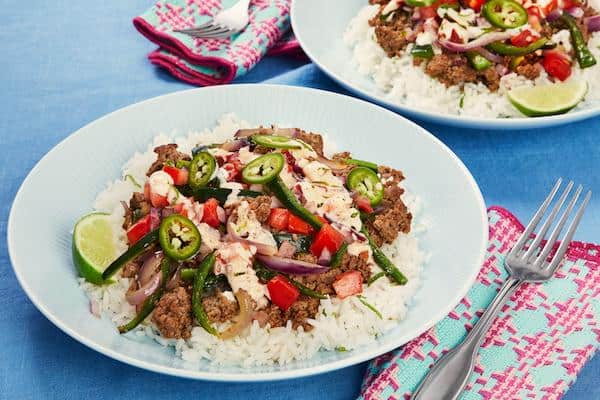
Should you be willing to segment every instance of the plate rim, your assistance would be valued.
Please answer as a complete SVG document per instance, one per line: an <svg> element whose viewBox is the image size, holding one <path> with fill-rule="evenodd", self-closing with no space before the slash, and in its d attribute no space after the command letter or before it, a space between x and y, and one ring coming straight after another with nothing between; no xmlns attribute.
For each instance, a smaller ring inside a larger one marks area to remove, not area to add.
<svg viewBox="0 0 600 400"><path fill-rule="evenodd" d="M296 10L303 1L297 0L292 0L290 11L292 29L296 38L302 49L312 62L323 72L342 87L368 101L400 114L406 118L410 117L429 122L451 126L478 129L506 130L513 129L538 129L546 127L552 127L585 120L600 115L600 104L596 107L552 116L537 117L503 118L486 118L422 111L412 107L395 103L380 96L359 87L326 66L314 55L303 36L301 27L298 23Z"/></svg>
<svg viewBox="0 0 600 400"><path fill-rule="evenodd" d="M124 363L150 371L178 377L219 382L261 382L300 378L330 372L358 364L395 349L422 334L446 316L467 293L472 286L480 269L473 267L471 274L465 283L446 307L441 309L430 318L427 324L422 325L417 334L408 338L404 335L385 346L378 346L371 350L358 353L345 358L320 365L304 367L292 370L255 373L236 373L204 371L164 366L137 359L97 343L68 326L52 313L27 284L20 272L24 267L18 266L15 237L13 233L16 206L19 202L24 188L50 154L60 150L66 142L79 135L84 135L87 128L119 113L126 113L132 108L148 103L156 102L168 97L184 96L190 93L239 88L243 90L259 87L311 92L321 96L343 97L346 101L361 103L366 107L374 108L390 114L395 118L403 119L439 146L457 165L464 175L477 201L480 213L481 233L482 239L476 265L482 265L488 241L488 225L487 210L481 190L471 173L459 157L445 144L431 133L412 121L385 108L354 97L319 89L273 84L233 84L235 85L205 87L176 91L139 101L117 109L90 122L66 136L39 159L20 185L11 205L7 226L7 248L12 269L21 287L34 306L54 325L69 336L92 350Z"/></svg>

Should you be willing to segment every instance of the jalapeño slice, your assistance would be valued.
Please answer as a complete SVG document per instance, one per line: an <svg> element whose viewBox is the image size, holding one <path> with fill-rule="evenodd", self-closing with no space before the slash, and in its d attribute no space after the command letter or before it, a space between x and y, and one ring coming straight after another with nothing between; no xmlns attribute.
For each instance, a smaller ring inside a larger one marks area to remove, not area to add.
<svg viewBox="0 0 600 400"><path fill-rule="evenodd" d="M285 159L283 155L279 153L269 153L255 159L246 165L242 171L242 178L244 182L252 184L261 184L269 182L277 177L285 164Z"/></svg>
<svg viewBox="0 0 600 400"><path fill-rule="evenodd" d="M500 28L507 29L516 28L521 26L528 22L528 13L520 4L513 0L489 0L482 6L482 15L493 25Z"/></svg>
<svg viewBox="0 0 600 400"><path fill-rule="evenodd" d="M193 190L207 185L211 179L216 169L216 161L212 155L206 151L202 151L195 155L189 167L189 172L188 183Z"/></svg>
<svg viewBox="0 0 600 400"><path fill-rule="evenodd" d="M371 205L375 206L381 202L384 191L383 186L378 176L373 170L363 167L358 167L353 169L348 175L347 180L347 186L351 191L355 191L369 199Z"/></svg>
<svg viewBox="0 0 600 400"><path fill-rule="evenodd" d="M179 214L173 214L163 219L160 225L159 232L159 241L162 248L166 255L178 261L186 260L194 256L199 250L201 242L201 236L197 228L191 220Z"/></svg>

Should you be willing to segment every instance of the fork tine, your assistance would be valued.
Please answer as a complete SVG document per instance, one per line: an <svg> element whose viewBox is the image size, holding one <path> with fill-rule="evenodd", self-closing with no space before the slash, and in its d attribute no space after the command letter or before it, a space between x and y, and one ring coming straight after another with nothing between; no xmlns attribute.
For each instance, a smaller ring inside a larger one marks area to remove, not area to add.
<svg viewBox="0 0 600 400"><path fill-rule="evenodd" d="M230 32L231 32L231 30L226 28L219 28L218 30L214 30L209 32L195 32L191 34L193 37L198 38L212 38L217 37L220 35L226 34Z"/></svg>
<svg viewBox="0 0 600 400"><path fill-rule="evenodd" d="M559 188L562 182L562 178L559 178L551 191L540 207L536 212L534 216L531 220L522 234L508 255L513 257L517 255L529 238L531 234L536 227L539 222L544 214L548 206L551 202Z"/></svg>
<svg viewBox="0 0 600 400"><path fill-rule="evenodd" d="M536 254L539 250L539 246L542 241L545 237L547 232L553 223L557 213L562 207L565 201L573 186L573 181L570 181L567 185L551 212L547 219L542 226L541 230L537 233L535 238L529 248L522 257L524 260L528 260L531 256Z"/></svg>
<svg viewBox="0 0 600 400"><path fill-rule="evenodd" d="M539 255L535 260L534 265L538 266L542 266L556 242L562 230L570 215L572 210L576 203L583 189L583 185L579 185L573 197L568 204L559 221L553 230L547 242Z"/></svg>
<svg viewBox="0 0 600 400"><path fill-rule="evenodd" d="M567 250L569 245L573 238L574 234L583 215L586 207L591 197L592 192L588 190L587 194L579 208L576 215L571 223L567 232L563 238L561 244L548 267L549 273L553 274L554 272L560 264Z"/></svg>
<svg viewBox="0 0 600 400"><path fill-rule="evenodd" d="M191 28L184 31L183 33L192 34L199 34L208 33L222 29L224 28L219 25L215 24L210 24L210 25L203 28Z"/></svg>
<svg viewBox="0 0 600 400"><path fill-rule="evenodd" d="M231 36L237 32L234 30L228 29L222 32L214 33L198 36L200 38L210 38L217 39L226 38Z"/></svg>
<svg viewBox="0 0 600 400"><path fill-rule="evenodd" d="M213 22L215 22L211 19L202 24L190 28L176 29L172 30L175 32L186 33L186 32L204 28L208 27L209 25L213 25Z"/></svg>

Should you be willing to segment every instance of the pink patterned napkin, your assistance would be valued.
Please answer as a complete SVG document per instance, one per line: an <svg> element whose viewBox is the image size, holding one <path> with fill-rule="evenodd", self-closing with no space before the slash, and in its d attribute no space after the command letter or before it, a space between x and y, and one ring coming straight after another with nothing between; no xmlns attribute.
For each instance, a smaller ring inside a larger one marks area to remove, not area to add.
<svg viewBox="0 0 600 400"><path fill-rule="evenodd" d="M199 25L210 19L219 12L232 6L238 0L159 0L153 7L133 20L133 24L140 33L160 47L156 50L150 53L148 57L152 63L166 69L177 78L189 83L202 86L228 83L235 78L248 72L265 54L279 55L288 54L298 57L302 54L298 43L290 32L289 11L291 0L252 0L250 7L250 23L243 31L227 39L194 39L184 34L173 32L174 29L191 27Z"/></svg>
<svg viewBox="0 0 600 400"><path fill-rule="evenodd" d="M483 400L559 399L575 380L580 369L594 354L600 342L600 329L598 322L600 311L600 245L572 242L565 260L551 281L541 284L525 284L519 288L498 316L483 343L474 370L462 399ZM391 400L408 399L434 362L447 351L460 343L488 305L507 276L503 263L504 257L525 228L509 211L499 207L493 207L488 210L490 237L485 261L474 285L452 312L435 326L403 347L379 357L370 363L358 399L371 400L380 399Z"/></svg>

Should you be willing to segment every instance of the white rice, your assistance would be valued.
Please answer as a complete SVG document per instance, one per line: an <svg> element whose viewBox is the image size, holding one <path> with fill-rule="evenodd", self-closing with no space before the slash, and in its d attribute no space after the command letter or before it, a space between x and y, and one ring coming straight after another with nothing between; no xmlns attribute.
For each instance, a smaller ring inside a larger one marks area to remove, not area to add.
<svg viewBox="0 0 600 400"><path fill-rule="evenodd" d="M534 82L513 72L501 77L500 87L497 92L492 92L482 83L466 83L462 92L458 86L447 87L424 72L424 63L419 66L413 65L413 58L408 47L401 57L388 57L376 40L373 27L369 26L368 21L377 13L379 5L367 5L351 20L344 35L344 41L353 51L352 61L360 73L371 78L379 90L384 92L385 99L395 104L404 105L431 112L478 117L497 118L524 117L508 100L506 94L510 89L522 86L542 85L552 83L544 70ZM582 70L575 65L571 77L565 82L587 80L589 88L585 101L581 102L574 110L580 109L592 102L600 102L600 63ZM599 62L600 60L600 31L592 34L587 46Z"/></svg>
<svg viewBox="0 0 600 400"><path fill-rule="evenodd" d="M419 248L418 236L426 230L420 223L420 203L418 198L405 193L404 199L414 216L413 229L410 235L401 234L393 244L382 249L409 279L405 286L391 285L388 279L380 278L369 287L364 286L363 299L378 310L383 315L381 319L354 296L341 301L336 298L321 300L318 316L310 322L316 328L306 333L302 329L292 330L290 321L286 327L272 328L260 328L255 321L247 335L227 341L220 340L198 327L194 327L190 340L170 340L161 338L149 318L134 332L129 334L129 338L148 336L165 346L174 346L176 354L187 361L193 362L205 359L224 365L238 365L246 367L276 363L283 364L312 357L317 351L345 351L373 342L377 336L394 327L405 316L411 298L420 284L420 272L429 257ZM225 141L238 129L251 126L230 113L222 117L214 129L173 138L162 134L157 136L144 153L136 153L123 167L123 178L110 183L104 191L98 195L94 206L96 210L108 212L113 216L118 248L123 252L127 247L122 227L123 211L120 201L128 201L134 191L140 190L128 176L132 177L142 186L146 180L145 172L155 159L153 148L158 145L173 142L178 143L182 152L189 152L198 144L206 144ZM125 301L125 294L129 286L129 279L117 277L117 283L106 286L95 286L80 279L80 284L89 296L93 313L105 315L118 326L135 316L135 309Z"/></svg>

